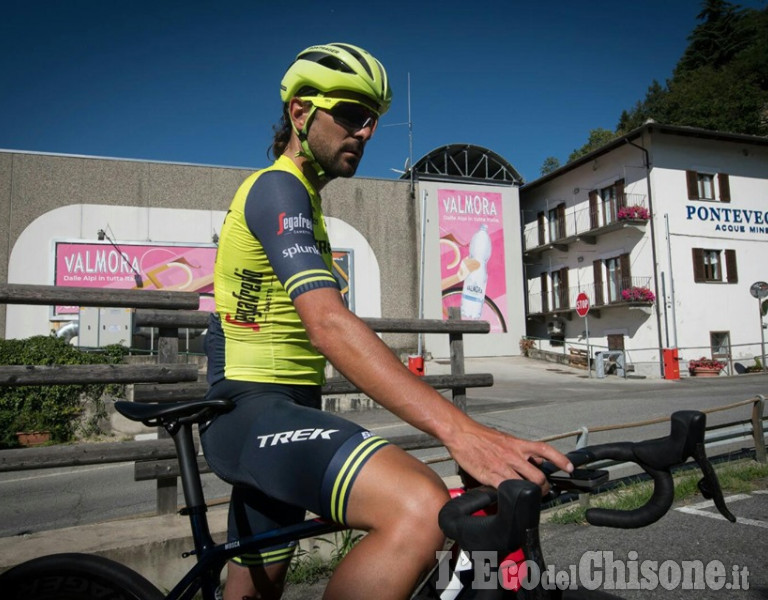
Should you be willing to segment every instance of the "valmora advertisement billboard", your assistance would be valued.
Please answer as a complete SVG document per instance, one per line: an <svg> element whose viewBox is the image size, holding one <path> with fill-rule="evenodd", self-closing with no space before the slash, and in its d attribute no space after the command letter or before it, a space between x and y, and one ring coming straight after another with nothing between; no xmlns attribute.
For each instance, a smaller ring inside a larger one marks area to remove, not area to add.
<svg viewBox="0 0 768 600"><path fill-rule="evenodd" d="M58 286L87 287L106 289L154 289L168 291L196 292L201 294L200 310L212 311L214 307L213 300L213 272L217 247L212 244L200 244L144 243L140 244L81 241L54 241L54 284ZM78 306L55 306L54 316L77 315Z"/></svg>
<svg viewBox="0 0 768 600"><path fill-rule="evenodd" d="M450 308L459 309L461 319L484 320L490 322L491 332L507 332L507 308L506 269L504 247L504 232L502 216L502 193L481 189L474 190L442 188L437 191L438 205L443 319L447 318Z"/></svg>

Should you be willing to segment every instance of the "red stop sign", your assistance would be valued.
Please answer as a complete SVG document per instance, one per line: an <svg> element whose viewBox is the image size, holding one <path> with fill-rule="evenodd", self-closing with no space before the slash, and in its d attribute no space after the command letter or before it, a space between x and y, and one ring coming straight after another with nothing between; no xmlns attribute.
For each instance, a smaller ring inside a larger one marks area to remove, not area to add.
<svg viewBox="0 0 768 600"><path fill-rule="evenodd" d="M581 317L585 317L588 313L590 306L590 302L587 294L582 292L583 293L579 293L576 299L576 308L577 314Z"/></svg>

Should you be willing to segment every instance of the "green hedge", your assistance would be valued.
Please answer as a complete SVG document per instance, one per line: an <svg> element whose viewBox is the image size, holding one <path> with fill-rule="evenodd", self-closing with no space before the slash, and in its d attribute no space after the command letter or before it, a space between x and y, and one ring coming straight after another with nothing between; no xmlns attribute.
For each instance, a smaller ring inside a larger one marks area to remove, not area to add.
<svg viewBox="0 0 768 600"><path fill-rule="evenodd" d="M102 395L112 386L101 384L67 385L0 387L0 447L12 447L17 445L16 432L29 431L49 431L53 442L70 442L76 433L82 415L86 409L97 416L103 414ZM98 364L118 364L127 353L127 349L118 345L108 346L97 352L85 352L52 335L48 336L36 336L25 339L0 340L0 365L36 365L40 366Z"/></svg>

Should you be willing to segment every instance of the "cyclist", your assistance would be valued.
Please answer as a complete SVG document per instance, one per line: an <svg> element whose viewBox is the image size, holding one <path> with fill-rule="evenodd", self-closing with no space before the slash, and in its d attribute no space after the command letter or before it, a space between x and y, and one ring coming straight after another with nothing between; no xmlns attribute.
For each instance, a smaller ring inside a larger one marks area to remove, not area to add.
<svg viewBox="0 0 768 600"><path fill-rule="evenodd" d="M324 223L319 192L332 178L353 176L381 116L390 108L391 92L385 68L369 52L349 44L334 43L309 47L300 53L284 75L281 86L283 113L271 146L275 164L248 177L236 193L222 227L215 269L216 312L212 314L207 339L209 396L234 398L237 407L203 427L202 444L211 468L234 485L229 520L231 538L302 520L306 510L368 532L337 568L326 589L326 598L406 598L444 543L435 517L448 498L444 485L431 469L387 441L336 415L320 412L320 392L326 359L369 396L407 422L439 439L468 473L483 483L494 485L505 479L523 477L545 486L544 475L530 463L547 459L570 470L568 459L548 445L520 440L477 423L408 371L372 330L346 308L331 272L331 251ZM268 548L257 556L243 556L229 566L224 599L279 598L293 547Z"/></svg>

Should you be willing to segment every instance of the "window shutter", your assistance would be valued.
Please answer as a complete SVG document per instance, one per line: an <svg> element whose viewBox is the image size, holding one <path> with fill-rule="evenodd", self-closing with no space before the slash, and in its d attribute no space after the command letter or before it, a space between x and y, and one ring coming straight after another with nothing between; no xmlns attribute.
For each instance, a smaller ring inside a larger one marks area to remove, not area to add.
<svg viewBox="0 0 768 600"><path fill-rule="evenodd" d="M549 309L548 298L548 273L542 273L540 277L541 281L541 294L542 298L541 302L542 306L542 313L546 313Z"/></svg>
<svg viewBox="0 0 768 600"><path fill-rule="evenodd" d="M557 206L557 227L558 239L562 238L566 236L565 215L565 210L566 206L565 203L562 203Z"/></svg>
<svg viewBox="0 0 768 600"><path fill-rule="evenodd" d="M603 286L603 265L602 260L596 260L593 262L594 296L594 302L596 306L604 305Z"/></svg>
<svg viewBox="0 0 768 600"><path fill-rule="evenodd" d="M692 250L693 266L694 282L701 283L706 281L705 274L704 266L703 249L699 248L693 248Z"/></svg>
<svg viewBox="0 0 768 600"><path fill-rule="evenodd" d="M618 180L614 183L617 202L617 209L619 209L627 206L625 191L625 181L623 178Z"/></svg>
<svg viewBox="0 0 768 600"><path fill-rule="evenodd" d="M738 283L738 278L736 258L736 254L735 250L725 250L725 255L726 273L727 283L732 284Z"/></svg>
<svg viewBox="0 0 768 600"><path fill-rule="evenodd" d="M589 207L590 229L595 229L599 227L598 220L598 210L597 191L593 190L588 193L589 201Z"/></svg>
<svg viewBox="0 0 768 600"><path fill-rule="evenodd" d="M630 265L630 255L626 253L619 256L620 261L619 263L620 267L620 288L621 286L620 292L631 287L632 283Z"/></svg>
<svg viewBox="0 0 768 600"><path fill-rule="evenodd" d="M724 203L730 203L731 199L730 194L729 177L727 173L719 173L718 178L720 197L720 201Z"/></svg>
<svg viewBox="0 0 768 600"><path fill-rule="evenodd" d="M570 299L568 279L568 267L563 267L560 271L560 280L561 284L560 288L561 308L570 308Z"/></svg>
<svg viewBox="0 0 768 600"><path fill-rule="evenodd" d="M687 170L686 175L688 199L699 199L698 182L698 176L696 171Z"/></svg>

